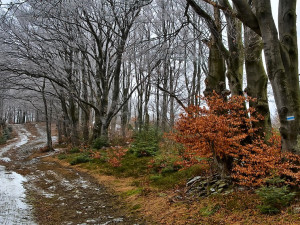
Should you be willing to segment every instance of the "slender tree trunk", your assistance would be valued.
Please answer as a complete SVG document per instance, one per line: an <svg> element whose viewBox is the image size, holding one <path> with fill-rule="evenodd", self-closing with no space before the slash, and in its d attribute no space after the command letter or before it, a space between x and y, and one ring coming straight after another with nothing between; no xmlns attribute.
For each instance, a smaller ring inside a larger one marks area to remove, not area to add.
<svg viewBox="0 0 300 225"><path fill-rule="evenodd" d="M50 117L49 119L48 107L46 98L45 93L45 78L43 82L42 92L42 96L44 105L45 113L46 128L47 138L47 146L50 151L54 150L53 149L52 143L51 130Z"/></svg>
<svg viewBox="0 0 300 225"><path fill-rule="evenodd" d="M121 129L122 137L125 138L126 136L126 128L128 121L128 114L129 112L128 103L125 103L124 107L122 108L121 117ZM126 87L125 89L124 87L123 96L123 101L125 101L127 99L128 95L128 87Z"/></svg>
<svg viewBox="0 0 300 225"><path fill-rule="evenodd" d="M163 92L162 100L162 104L161 117L162 117L161 124L162 130L165 131L167 130L168 119L167 115L168 109L168 94L165 92ZM164 65L163 78L163 88L164 90L168 90L168 68L169 66L167 62L166 61Z"/></svg>
<svg viewBox="0 0 300 225"><path fill-rule="evenodd" d="M127 100L129 92L130 80L130 76L129 76L131 69L131 63L128 63L128 68L125 67L125 64L123 64L123 94L122 101L125 102L124 106L122 107L121 114L121 133L123 138L127 137L126 136L126 128L129 120L128 116L129 112L129 105L128 100L126 103L125 101ZM125 70L127 69L127 71Z"/></svg>
<svg viewBox="0 0 300 225"><path fill-rule="evenodd" d="M62 144L63 142L63 127L61 118L57 118L56 124L58 135L58 144Z"/></svg>
<svg viewBox="0 0 300 225"><path fill-rule="evenodd" d="M159 107L160 103L160 99L159 84L159 79L157 79L156 92L156 129L159 129L160 121L160 109Z"/></svg>
<svg viewBox="0 0 300 225"><path fill-rule="evenodd" d="M174 101L174 97L170 96L170 125L171 129L173 129L175 122L175 118ZM174 71L170 70L169 84L170 86L170 93L173 95L175 91L174 82ZM175 69L175 64L174 67Z"/></svg>

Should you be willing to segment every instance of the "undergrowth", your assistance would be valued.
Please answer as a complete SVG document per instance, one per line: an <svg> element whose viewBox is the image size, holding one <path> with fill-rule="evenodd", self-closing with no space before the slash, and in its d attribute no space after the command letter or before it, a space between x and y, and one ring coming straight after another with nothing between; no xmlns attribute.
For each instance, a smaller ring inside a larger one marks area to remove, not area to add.
<svg viewBox="0 0 300 225"><path fill-rule="evenodd" d="M176 164L178 152L177 146L173 146L168 143L161 143L155 156L147 156L141 157L134 152L130 151L125 151L120 147L111 147L98 150L81 150L78 148L74 148L64 153L58 155L58 159L67 161L72 165L81 164L82 167L92 170L96 170L104 174L119 177L121 178L132 177L138 180L134 183L138 187L146 183L153 187L161 189L167 189L172 188L178 185L184 185L187 179L188 179L203 173L207 169L200 165L196 165L181 171L181 166ZM118 155L118 151L124 152L126 153L119 158L120 162L118 164L110 162Z"/></svg>
<svg viewBox="0 0 300 225"><path fill-rule="evenodd" d="M137 196L144 195L146 190L151 187L158 191L163 191L185 186L187 180L196 176L206 176L208 169L207 164L196 164L187 168L183 168L182 164L177 162L182 154L182 146L176 144L169 140L161 140L158 145L158 149L155 154L141 157L134 151L127 151L125 146L108 147L96 150L87 148L81 149L77 147L58 155L58 159L68 161L72 165L79 164L84 168L95 171L102 174L114 176L120 178L125 178L129 177L133 178L132 186L136 186L136 188L126 191L120 195L126 199L131 196ZM199 207L197 216L204 217L215 217L219 216L223 213L241 213L250 210L255 210L259 209L262 214L275 214L288 207L295 195L285 186L279 187L271 180L268 185L257 190L256 195L253 191L250 195L245 193L239 192L227 195L224 200L224 195L217 195L209 197L206 201L209 204ZM117 164L110 163L112 158L116 158ZM138 203L133 210L137 210L141 207ZM290 216L293 217L293 212Z"/></svg>
<svg viewBox="0 0 300 225"><path fill-rule="evenodd" d="M0 134L0 145L5 144L7 140L9 140L11 137L12 131L12 127L8 126L9 127L4 127Z"/></svg>

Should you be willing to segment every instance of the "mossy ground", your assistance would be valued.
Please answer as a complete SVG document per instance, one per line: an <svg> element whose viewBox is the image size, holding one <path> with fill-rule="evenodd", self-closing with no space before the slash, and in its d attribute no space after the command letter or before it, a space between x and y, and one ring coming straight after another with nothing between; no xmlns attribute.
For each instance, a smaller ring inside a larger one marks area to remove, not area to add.
<svg viewBox="0 0 300 225"><path fill-rule="evenodd" d="M184 170L178 170L174 171L170 170L166 172L160 171L156 171L150 166L153 162L154 156L148 157L137 157L129 151L124 157L119 167L113 167L104 158L96 159L91 159L87 162L74 166L78 169L93 175L98 181L113 189L124 201L128 203L128 209L134 213L139 213L145 217L151 218L158 224L300 224L300 218L297 210L300 206L299 197L295 199L292 205L282 210L280 214L272 216L261 214L256 206L260 204L259 197L251 190L235 191L227 195L219 194L204 198L187 198L185 195L185 184L188 179L197 175L203 174L207 171L205 166L194 166ZM61 162L67 165L78 156L86 154L86 152L78 153L63 153L56 156L61 159ZM101 149L99 155L105 155L107 150Z"/></svg>
<svg viewBox="0 0 300 225"><path fill-rule="evenodd" d="M116 167L113 166L103 159L95 159L91 158L87 161L82 160L82 162L79 160L83 159L87 159L88 153L84 152L76 153L70 153L62 153L58 155L58 159L67 161L72 165L79 164L83 168L91 170L96 170L100 173L113 176L120 178L132 177L132 178L136 179L135 183L137 187L141 183L147 183L152 187L164 190L164 189L168 189L173 188L177 186L183 186L188 179L203 173L205 167L198 165L196 165L184 170L171 171L165 172L156 172L151 169L152 161L155 157L147 156L149 157L138 157L131 153L127 153L122 160L120 166ZM99 150L103 156L106 154L105 150Z"/></svg>

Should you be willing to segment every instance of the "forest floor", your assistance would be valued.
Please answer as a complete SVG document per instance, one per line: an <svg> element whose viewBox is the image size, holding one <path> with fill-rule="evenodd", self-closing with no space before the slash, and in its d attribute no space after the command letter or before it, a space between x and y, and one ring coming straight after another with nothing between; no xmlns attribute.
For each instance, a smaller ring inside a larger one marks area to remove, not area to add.
<svg viewBox="0 0 300 225"><path fill-rule="evenodd" d="M20 137L15 139L15 143L19 143L23 140L21 145L10 143L9 148L0 147L0 149L7 149L1 156L6 160L0 160L0 164L5 168L6 173L15 173L24 177L24 184L26 191L26 203L31 207L27 207L28 211L32 207L32 212L27 212L26 217L22 214L20 219L6 219L12 214L16 214L17 211L3 212L3 224L34 224L32 217L37 224L49 225L54 224L145 224L144 220L136 217L128 212L121 201L119 197L103 185L98 183L93 177L74 168L67 167L53 160L47 160L47 157L56 153L40 153L39 148L45 145L46 138L44 128L38 125L31 124L19 125L14 128ZM11 201L6 204L11 204Z"/></svg>
<svg viewBox="0 0 300 225"><path fill-rule="evenodd" d="M205 225L226 224L230 225L235 224L266 224L273 225L300 224L300 203L299 199L286 209L282 210L280 214L274 215L269 215L261 214L257 208L257 206L260 202L257 195L251 190L236 190L232 193L226 195L222 194L213 195L208 197L200 197L192 198L185 195L185 186L181 185L174 188L159 188L151 186L144 178L128 177L121 178L119 175L113 176L104 174L94 167L92 170L88 163L72 166L68 162L59 160L55 157L49 157L45 160L52 162L57 162L61 165L67 168L72 167L79 171L90 175L101 184L103 184L111 190L118 194L127 203L127 207L133 213L138 213L147 221L153 221L146 224L164 224L169 225L178 224L201 224Z"/></svg>
<svg viewBox="0 0 300 225"><path fill-rule="evenodd" d="M38 224L163 224L268 224L300 224L300 203L299 199L295 201L288 207L282 210L280 214L272 215L261 214L256 206L260 203L258 196L251 190L237 189L232 193L226 194L218 194L207 197L188 197L185 192L185 182L172 183L174 179L165 181L164 186L153 185L154 179L150 180L145 168L151 159L138 158L138 163L143 165L143 170L134 161L130 162L132 175L125 171L124 165L118 168L110 168L107 164L97 160L70 166L70 161L82 153L71 153L63 149L57 149L52 153L43 153L38 150L45 142L45 134L39 126L29 124L24 127L28 132L28 142L17 148L12 148L1 156L11 160L0 161L0 164L5 166L7 170L15 171L25 177L27 181L25 184L28 202L33 206L33 216Z"/></svg>

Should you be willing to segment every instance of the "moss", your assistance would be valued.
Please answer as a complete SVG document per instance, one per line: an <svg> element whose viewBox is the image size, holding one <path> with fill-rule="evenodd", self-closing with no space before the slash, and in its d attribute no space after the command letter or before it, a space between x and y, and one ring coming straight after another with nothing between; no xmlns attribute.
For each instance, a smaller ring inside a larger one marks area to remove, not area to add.
<svg viewBox="0 0 300 225"><path fill-rule="evenodd" d="M97 138L93 141L93 143L92 147L95 149L100 149L104 147L108 147L109 146L109 142L107 138L101 137Z"/></svg>
<svg viewBox="0 0 300 225"><path fill-rule="evenodd" d="M200 209L199 212L200 215L203 216L211 216L215 214L217 212L218 212L221 207L219 204L214 204L216 205L209 205Z"/></svg>
<svg viewBox="0 0 300 225"><path fill-rule="evenodd" d="M86 155L78 155L78 156L71 160L70 163L72 165L80 164L81 163L85 163L90 161L90 158Z"/></svg>
<svg viewBox="0 0 300 225"><path fill-rule="evenodd" d="M145 176L148 172L148 167L149 161L153 158L149 157L137 157L133 154L130 153L126 154L122 161L122 163L120 167L112 167L108 165L107 166L107 170L111 172L114 175L120 177L132 177L137 178Z"/></svg>
<svg viewBox="0 0 300 225"><path fill-rule="evenodd" d="M80 153L80 149L78 147L75 147L71 148L69 152L72 154L76 153Z"/></svg>
<svg viewBox="0 0 300 225"><path fill-rule="evenodd" d="M149 182L150 180L150 185L153 187L164 190L185 183L187 179L191 178L200 174L203 173L204 166L199 165L195 165L187 169L183 170L178 170L171 167L164 167L161 171L149 168L150 163L153 167L153 161L154 157L150 156L146 157L140 157L136 156L136 154L129 152L125 155L119 167L115 167L111 166L108 162L107 153L108 149L101 149L103 150L93 151L94 153L99 152L100 158L96 158L94 159L89 157L88 153L71 153L71 151L66 154L62 154L57 157L61 160L66 160L72 165L83 163L82 167L92 170L97 170L104 174L119 177L132 177L138 179L135 183L135 186L139 187L141 184L141 180L145 180L142 182ZM174 158L166 161L173 165ZM165 155L163 158L167 157ZM163 160L165 163L165 159Z"/></svg>
<svg viewBox="0 0 300 225"><path fill-rule="evenodd" d="M59 154L58 157L59 160L63 160L67 158L67 155L63 153L61 154Z"/></svg>
<svg viewBox="0 0 300 225"><path fill-rule="evenodd" d="M141 205L139 204L135 204L137 205L132 206L131 210L134 211L135 211L141 208Z"/></svg>
<svg viewBox="0 0 300 225"><path fill-rule="evenodd" d="M138 189L133 189L125 192L121 195L124 197L127 196L138 195L142 193L142 188L136 188Z"/></svg>
<svg viewBox="0 0 300 225"><path fill-rule="evenodd" d="M187 179L191 178L200 174L203 173L203 166L199 165L195 165L191 167L184 170L181 170L173 172L158 174L153 174L149 177L152 186L162 189L167 189L172 188L178 185L185 183Z"/></svg>

